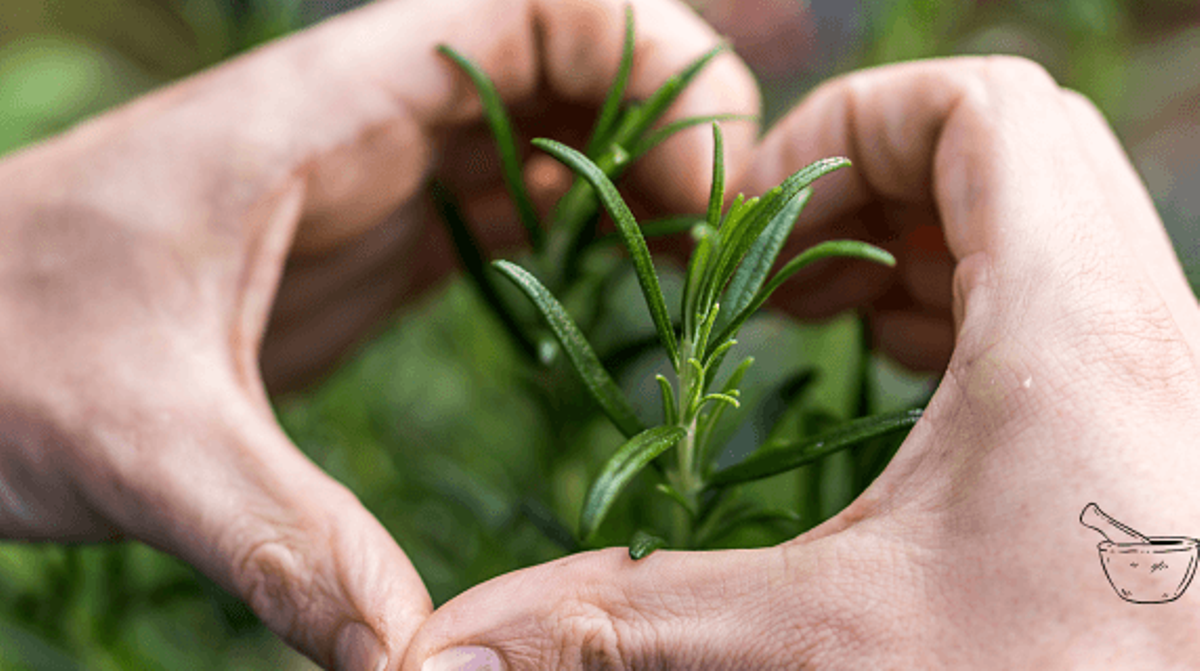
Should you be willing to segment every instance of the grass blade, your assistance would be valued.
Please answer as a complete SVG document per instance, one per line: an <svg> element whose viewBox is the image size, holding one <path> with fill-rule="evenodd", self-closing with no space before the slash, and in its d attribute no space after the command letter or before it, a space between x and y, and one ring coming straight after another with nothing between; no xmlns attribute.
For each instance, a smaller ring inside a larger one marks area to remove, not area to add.
<svg viewBox="0 0 1200 671"><path fill-rule="evenodd" d="M632 406L600 362L593 349L563 307L538 280L520 266L507 261L499 260L491 264L521 289L535 305L549 326L592 396L617 427L626 437L636 435L643 431L643 425L634 412Z"/></svg>
<svg viewBox="0 0 1200 671"><path fill-rule="evenodd" d="M586 155L594 158L604 144L608 142L615 128L632 69L635 40L633 11L630 5L625 6L625 29L622 56L614 81L610 87L586 149Z"/></svg>
<svg viewBox="0 0 1200 671"><path fill-rule="evenodd" d="M662 343L673 363L678 363L678 349L674 331L649 250L637 222L612 183L599 167L580 152L555 141L540 138L533 141L534 145L555 157L589 182L616 225L632 258L643 294Z"/></svg>
<svg viewBox="0 0 1200 671"><path fill-rule="evenodd" d="M763 287L758 291L746 307L735 316L713 343L721 343L733 337L748 318L765 304L773 292L789 278L804 267L818 260L835 257L864 259L889 266L895 266L895 259L891 254L884 250L864 242L849 240L837 240L824 242L808 249L792 259Z"/></svg>
<svg viewBox="0 0 1200 671"><path fill-rule="evenodd" d="M922 411L918 409L886 414L851 421L815 437L795 442L768 443L739 463L714 473L707 482L708 487L721 487L765 478L794 469L872 438L911 428L922 415Z"/></svg>
<svg viewBox="0 0 1200 671"><path fill-rule="evenodd" d="M448 46L439 44L438 51L455 63L471 80L480 98L486 119L496 142L501 164L502 175L519 217L526 229L532 248L539 252L545 247L545 235L538 216L526 189L522 175L521 164L510 120L498 93L487 75L474 63Z"/></svg>
<svg viewBox="0 0 1200 671"><path fill-rule="evenodd" d="M666 546L666 540L660 537L641 530L635 532L630 541L629 548L629 555L632 560L636 561L644 558L656 550Z"/></svg>
<svg viewBox="0 0 1200 671"><path fill-rule="evenodd" d="M532 360L537 360L537 349L494 284L492 276L488 273L486 261L481 253L480 246L470 230L453 195L441 183L434 181L430 187L434 203L449 231L458 256L469 277L484 299L485 303L498 319L520 349Z"/></svg>
<svg viewBox="0 0 1200 671"><path fill-rule="evenodd" d="M632 478L655 458L679 442L686 434L686 429L674 426L659 426L645 431L635 436L617 450L606 464L589 490L582 511L580 523L580 535L586 543L591 539L617 497Z"/></svg>
<svg viewBox="0 0 1200 671"><path fill-rule="evenodd" d="M726 317L721 322L728 322L730 318L739 314L751 301L764 282L779 253L792 231L800 213L812 194L811 188L806 188L794 197L767 226L761 235L756 239L735 273L722 299Z"/></svg>

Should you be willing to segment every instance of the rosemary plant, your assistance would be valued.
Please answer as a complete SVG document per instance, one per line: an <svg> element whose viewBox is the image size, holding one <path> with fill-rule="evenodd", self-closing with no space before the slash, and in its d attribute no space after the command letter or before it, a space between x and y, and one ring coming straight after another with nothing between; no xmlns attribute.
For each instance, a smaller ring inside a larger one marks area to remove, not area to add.
<svg viewBox="0 0 1200 671"><path fill-rule="evenodd" d="M582 151L549 139L535 139L532 144L572 170L576 180L555 208L551 228L545 230L524 187L513 130L493 85L478 67L445 45L439 49L469 76L480 96L499 151L505 182L527 233L532 254L525 266L504 260L486 262L447 190L435 186L435 195L467 271L492 310L534 366L547 366L561 351L596 403L628 441L617 448L589 487L574 537L563 544L573 550L592 546L609 510L628 484L651 466L664 502L675 509L669 530L638 530L629 541L631 558L640 559L659 547L707 548L733 526L795 514L727 504L736 486L794 469L864 441L912 427L921 411L912 410L852 421L804 439L768 442L737 464L717 469L719 446L714 430L726 409L739 407L740 385L754 359L747 357L718 385L716 380L726 357L736 349L738 331L785 281L807 265L833 256L889 265L896 263L888 252L860 241L840 240L817 244L770 272L818 178L850 164L843 158L823 159L795 173L759 198L738 194L727 206L721 121L741 119L735 115L683 119L656 129L655 125L686 86L724 47L720 46L699 58L641 103L627 104L623 100L633 61L633 18L627 9L623 58L589 141ZM574 319L555 295L570 292L579 277L577 267L590 250L606 246L596 233L601 208L609 215L630 258L661 347L671 367L671 376L657 375L663 414L659 426L646 427ZM679 130L711 123L714 141L711 194L706 214L639 224L614 185L632 162ZM686 271L678 324L672 319L646 239L647 233L671 233L689 230L695 243ZM493 272L508 279L526 296L549 333L543 332L498 290ZM534 520L553 537L571 534L542 510Z"/></svg>

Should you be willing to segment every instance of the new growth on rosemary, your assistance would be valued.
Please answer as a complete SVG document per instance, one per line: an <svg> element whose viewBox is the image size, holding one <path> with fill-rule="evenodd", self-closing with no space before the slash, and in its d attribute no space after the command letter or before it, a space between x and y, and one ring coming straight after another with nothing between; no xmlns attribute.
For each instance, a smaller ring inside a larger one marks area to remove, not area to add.
<svg viewBox="0 0 1200 671"><path fill-rule="evenodd" d="M809 165L761 196L726 198L722 131L718 122L744 119L735 115L684 119L656 129L656 124L682 91L724 47L718 47L696 60L642 103L623 101L633 59L633 16L627 8L623 59L586 147L580 151L550 139L535 139L531 144L568 167L576 178L554 210L552 224L546 231L524 187L515 136L503 105L483 71L445 45L439 49L473 81L498 147L505 182L528 236L532 256L522 265L504 259L487 263L447 189L434 185L434 194L464 266L489 306L533 366L546 366L561 352L598 406L628 440L614 451L588 489L570 549L591 547L614 502L635 477L651 472L664 504L676 508L670 530L638 530L630 540L630 556L638 559L661 547L705 548L733 525L790 513L722 504L737 485L785 472L875 437L911 428L921 412L913 410L850 421L817 436L765 443L737 464L717 469L720 448L714 430L725 413L738 408L742 382L754 359L746 357L717 384L724 359L736 353L738 332L784 282L810 264L835 256L894 266L893 256L878 247L849 239L816 244L770 273L819 177L850 165L845 158L828 158ZM609 215L632 264L659 342L671 367L669 376L657 375L662 407L661 425L646 427L574 319L556 296L570 291L578 278L577 268L591 250L606 246L596 233L601 209ZM614 185L631 163L680 130L710 123L714 142L711 191L706 214L640 224ZM681 303L674 312L668 307L645 236L689 231L695 244L686 268ZM514 284L536 309L537 323L532 323L495 285L496 273ZM570 534L551 519L549 533Z"/></svg>

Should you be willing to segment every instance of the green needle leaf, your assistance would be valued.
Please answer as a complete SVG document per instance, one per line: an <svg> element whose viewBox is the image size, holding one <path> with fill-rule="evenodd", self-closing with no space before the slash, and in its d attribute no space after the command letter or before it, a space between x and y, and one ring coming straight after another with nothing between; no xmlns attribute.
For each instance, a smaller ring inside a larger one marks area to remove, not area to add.
<svg viewBox="0 0 1200 671"><path fill-rule="evenodd" d="M768 443L737 464L714 473L706 483L709 488L719 487L761 479L794 469L872 438L911 428L922 415L922 411L918 409L879 415L848 422L816 437L795 442Z"/></svg>
<svg viewBox="0 0 1200 671"><path fill-rule="evenodd" d="M736 227L736 223L747 213L753 210L760 198L754 197L747 200L744 193L739 193L735 198L718 229L732 229Z"/></svg>
<svg viewBox="0 0 1200 671"><path fill-rule="evenodd" d="M896 263L894 256L885 250L863 242L851 240L840 240L821 243L805 251L787 263L759 293L762 298L766 298L785 281L804 267L817 260L830 257L857 258L875 262L893 268Z"/></svg>
<svg viewBox="0 0 1200 671"><path fill-rule="evenodd" d="M695 226L705 223L705 218L694 215L680 215L671 217L643 222L640 227L645 238L652 238L678 234L691 230ZM596 239L594 245L608 245L621 243L622 239L619 233L610 233Z"/></svg>
<svg viewBox="0 0 1200 671"><path fill-rule="evenodd" d="M717 264L712 289L715 293L721 291L739 263L764 230L792 201L802 191L820 177L850 164L847 159L838 157L818 161L794 173L765 195L757 204L750 215L743 218L737 227L723 226L722 233L727 243L723 248Z"/></svg>
<svg viewBox="0 0 1200 671"><path fill-rule="evenodd" d="M636 220L612 183L599 167L580 152L555 141L541 138L533 140L534 145L552 155L590 183L616 225L632 258L643 294L662 343L673 363L678 362L678 350L674 331L649 250Z"/></svg>
<svg viewBox="0 0 1200 671"><path fill-rule="evenodd" d="M634 29L634 18L632 8L628 3L625 8L625 29L622 56L615 79L609 89L585 153L590 157L595 157L599 151L610 139L619 116L620 109L632 69L635 42Z"/></svg>
<svg viewBox="0 0 1200 671"><path fill-rule="evenodd" d="M680 492L670 485L665 483L660 483L655 486L656 491L666 496L679 505L692 517L696 516L696 511L684 496Z"/></svg>
<svg viewBox="0 0 1200 671"><path fill-rule="evenodd" d="M718 227L718 233L714 238L714 246L719 245L721 249L714 254L712 259L708 259L704 265L703 272L691 301L689 311L698 314L704 313L715 301L719 287L715 286L717 282L717 267L724 255L724 251L731 233L737 230L744 218L753 211L760 199L756 198L747 199L740 192L734 199L728 211ZM694 333L693 329L686 333Z"/></svg>
<svg viewBox="0 0 1200 671"><path fill-rule="evenodd" d="M715 543L736 530L749 525L781 522L791 526L800 523L800 517L795 512L783 510L767 510L750 503L744 503L731 509L717 522L706 529L707 533L702 533L696 542L696 547L703 548Z"/></svg>
<svg viewBox="0 0 1200 671"><path fill-rule="evenodd" d="M704 290L702 284L716 241L716 230L704 223L700 223L692 229L692 235L697 244L690 257L684 285L682 304L683 334L687 337L694 333L696 328L695 319L697 315L697 300Z"/></svg>
<svg viewBox="0 0 1200 671"><path fill-rule="evenodd" d="M534 498L523 500L519 507L520 513L537 528L540 532L566 552L571 553L578 552L581 548L574 536L552 511Z"/></svg>
<svg viewBox="0 0 1200 671"><path fill-rule="evenodd" d="M632 406L600 362L593 349L564 308L536 278L518 265L503 260L493 261L493 266L525 293L540 312L594 399L622 433L628 437L636 435L643 430L643 425L634 412Z"/></svg>
<svg viewBox="0 0 1200 671"><path fill-rule="evenodd" d="M644 102L629 119L629 123L618 132L617 142L625 145L629 140L641 137L666 111L699 73L718 55L729 48L727 44L721 43L695 60L681 71L671 77Z"/></svg>
<svg viewBox="0 0 1200 671"><path fill-rule="evenodd" d="M710 438L726 407L726 404L717 404L701 425L697 440L699 445L698 454L698 462L704 470L708 469L711 461L715 455L713 453L715 445L711 445ZM723 386L722 393L731 395L737 390L750 367L755 361L753 357L747 357L733 372Z"/></svg>
<svg viewBox="0 0 1200 671"><path fill-rule="evenodd" d="M739 266L725 293L722 302L726 307L724 322L737 315L750 303L756 292L760 289L784 244L789 237L800 214L812 193L811 188L805 188L783 208L755 241Z"/></svg>
<svg viewBox="0 0 1200 671"><path fill-rule="evenodd" d="M764 305L774 291L793 275L806 266L818 260L834 257L863 259L889 266L895 266L895 259L891 254L884 250L864 242L849 240L837 240L824 242L808 249L792 259L763 287L758 291L749 303L725 328L713 343L720 343L733 337L748 318Z"/></svg>
<svg viewBox="0 0 1200 671"><path fill-rule="evenodd" d="M645 431L635 436L617 450L606 464L588 492L582 511L580 523L580 535L586 542L590 541L616 498L635 475L654 459L684 438L687 430L676 426L659 426Z"/></svg>
<svg viewBox="0 0 1200 671"><path fill-rule="evenodd" d="M629 555L632 560L637 561L647 556L656 550L666 546L666 540L660 537L638 529L631 538L629 548Z"/></svg>
<svg viewBox="0 0 1200 671"><path fill-rule="evenodd" d="M712 374L716 371L714 366L719 366L728 350L739 342L735 339L730 339L716 347L704 363L706 374L706 380L710 380Z"/></svg>
<svg viewBox="0 0 1200 671"><path fill-rule="evenodd" d="M629 152L635 157L640 157L680 132L696 126L714 122L735 121L758 122L759 118L753 115L731 114L718 114L692 117L671 122L649 134L635 144Z"/></svg>
<svg viewBox="0 0 1200 671"><path fill-rule="evenodd" d="M469 277L483 297L484 301L516 343L533 361L539 359L537 349L525 332L512 310L497 289L492 277L487 271L487 265L478 242L470 230L453 195L441 183L434 181L431 186L431 192L434 203L448 228L458 256Z"/></svg>
<svg viewBox="0 0 1200 671"><path fill-rule="evenodd" d="M740 408L740 403L734 395L723 393L714 392L708 394L701 398L701 405L709 401L720 402L731 405L735 408Z"/></svg>
<svg viewBox="0 0 1200 671"><path fill-rule="evenodd" d="M720 310L720 303L714 303L702 320L695 339L695 347L697 351L704 352L719 314Z"/></svg>
<svg viewBox="0 0 1200 671"><path fill-rule="evenodd" d="M664 424L669 425L676 425L678 422L676 400L672 385L662 374L656 375L656 379L660 387L662 400L664 419Z"/></svg>
<svg viewBox="0 0 1200 671"><path fill-rule="evenodd" d="M708 224L715 228L719 226L724 204L725 173L723 139L719 124L713 122L712 128L714 143L714 155L712 171L712 180L709 205L707 215Z"/></svg>
<svg viewBox="0 0 1200 671"><path fill-rule="evenodd" d="M541 251L545 244L545 235L534 207L526 189L522 175L521 164L511 124L502 101L492 82L476 64L446 45L439 45L437 50L455 63L472 81L483 105L485 117L497 144L504 181L516 208L519 217L526 230L534 251Z"/></svg>

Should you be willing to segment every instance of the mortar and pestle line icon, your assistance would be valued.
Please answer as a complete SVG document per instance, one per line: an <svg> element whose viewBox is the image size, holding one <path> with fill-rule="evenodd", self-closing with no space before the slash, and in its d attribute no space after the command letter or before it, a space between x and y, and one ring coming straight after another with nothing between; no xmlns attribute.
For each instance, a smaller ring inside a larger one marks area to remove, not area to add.
<svg viewBox="0 0 1200 671"><path fill-rule="evenodd" d="M1121 599L1133 603L1163 603L1173 601L1183 594L1194 577L1200 552L1200 541L1187 537L1148 537L1107 515L1094 503L1089 503L1081 512L1080 523L1099 532L1106 540L1098 544L1101 563L1110 584Z"/></svg>

